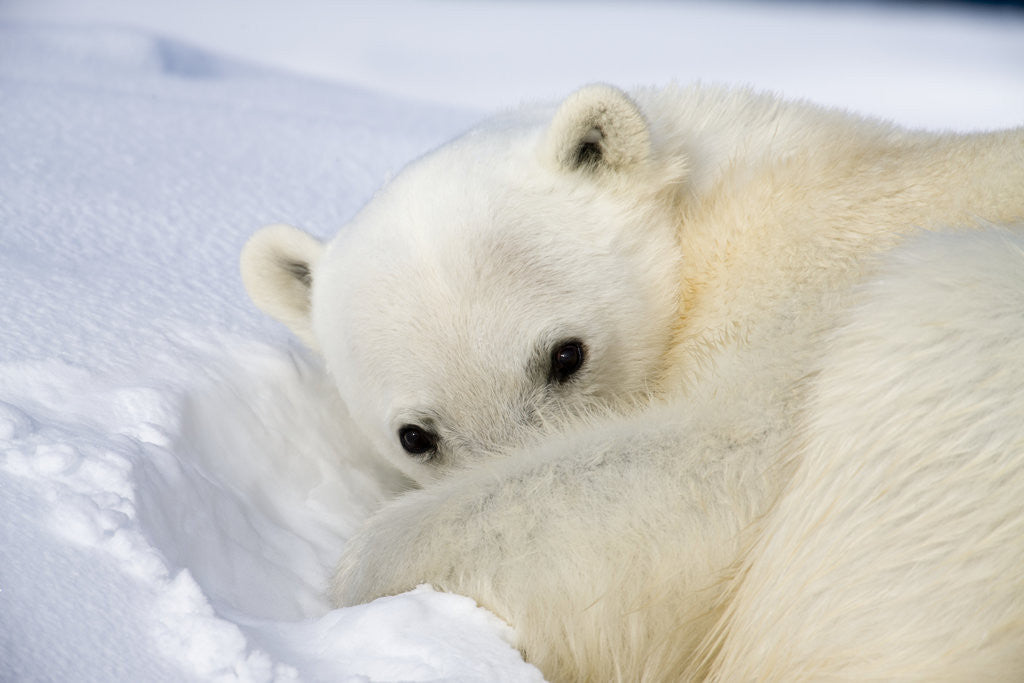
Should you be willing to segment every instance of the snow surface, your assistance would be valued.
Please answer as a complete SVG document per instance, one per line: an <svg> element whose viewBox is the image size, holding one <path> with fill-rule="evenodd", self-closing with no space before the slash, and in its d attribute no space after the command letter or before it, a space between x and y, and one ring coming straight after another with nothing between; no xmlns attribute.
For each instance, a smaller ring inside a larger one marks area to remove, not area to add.
<svg viewBox="0 0 1024 683"><path fill-rule="evenodd" d="M1019 125L1024 119L1024 17L1019 13L849 5L495 3L417 2L343 4L312 0L140 3L135 0L7 0L0 4L0 557L0 681L275 680L541 680L510 646L514 632L466 598L422 589L355 608L330 611L322 590L346 539L366 515L404 485L401 478L373 459L311 356L246 300L236 262L244 240L260 225L284 220L329 237L406 161L452 136L490 110L532 97L557 97L584 82L651 83L700 79L749 83L918 125L964 129Z"/></svg>

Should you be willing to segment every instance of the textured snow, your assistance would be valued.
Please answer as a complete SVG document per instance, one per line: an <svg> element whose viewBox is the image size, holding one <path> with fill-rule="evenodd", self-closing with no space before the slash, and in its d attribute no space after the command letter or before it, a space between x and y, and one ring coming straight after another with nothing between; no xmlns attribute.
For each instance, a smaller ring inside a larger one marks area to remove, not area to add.
<svg viewBox="0 0 1024 683"><path fill-rule="evenodd" d="M8 0L0 6L0 537L0 680L39 681L232 680L540 680L510 645L514 632L465 597L435 593L427 587L360 607L332 611L322 595L334 561L358 523L405 482L371 456L312 356L247 301L236 269L244 240L261 225L284 220L328 238L405 162L465 128L487 111L533 97L557 97L584 82L655 83L701 79L749 83L918 125L968 130L1024 122L1024 18L1014 13L845 6L710 4L455 3L179 2Z"/></svg>

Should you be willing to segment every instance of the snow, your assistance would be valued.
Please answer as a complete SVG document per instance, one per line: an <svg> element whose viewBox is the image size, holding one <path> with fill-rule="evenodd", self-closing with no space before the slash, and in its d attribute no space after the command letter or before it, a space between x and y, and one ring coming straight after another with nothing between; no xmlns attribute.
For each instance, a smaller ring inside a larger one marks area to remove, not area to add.
<svg viewBox="0 0 1024 683"><path fill-rule="evenodd" d="M0 681L237 680L541 680L511 647L514 631L464 597L420 589L364 606L332 611L322 595L334 561L358 523L405 483L371 455L313 357L247 301L236 269L243 241L259 226L284 220L329 237L406 161L439 144L486 113L531 98L557 97L584 82L657 83L698 79L746 83L923 126L972 130L1024 122L1024 15L1012 12L856 5L492 3L430 2L358 3L248 1L140 3L130 0L6 0L0 6L0 459Z"/></svg>

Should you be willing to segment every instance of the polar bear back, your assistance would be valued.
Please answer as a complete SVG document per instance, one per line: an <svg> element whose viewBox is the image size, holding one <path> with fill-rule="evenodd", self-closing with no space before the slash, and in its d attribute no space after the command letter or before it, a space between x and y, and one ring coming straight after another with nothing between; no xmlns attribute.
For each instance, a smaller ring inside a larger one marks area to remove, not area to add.
<svg viewBox="0 0 1024 683"><path fill-rule="evenodd" d="M722 646L714 680L892 680L976 680L980 671L999 681L1024 678L1024 622L1024 575L1024 284L1024 233L993 229L978 233L922 235L887 257L878 271L855 292L853 304L829 338L810 389L794 452L801 462L746 562L746 574L721 628Z"/></svg>

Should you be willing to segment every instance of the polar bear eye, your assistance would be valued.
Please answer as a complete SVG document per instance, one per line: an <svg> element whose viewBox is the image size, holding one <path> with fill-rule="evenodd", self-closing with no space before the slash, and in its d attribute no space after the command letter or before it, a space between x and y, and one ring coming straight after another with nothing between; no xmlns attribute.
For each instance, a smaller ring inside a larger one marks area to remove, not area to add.
<svg viewBox="0 0 1024 683"><path fill-rule="evenodd" d="M405 425L399 429L398 434L400 442L404 450L410 454L417 455L421 455L435 450L437 445L437 436L431 432L421 427L414 425Z"/></svg>
<svg viewBox="0 0 1024 683"><path fill-rule="evenodd" d="M550 379L560 383L568 381L582 366L585 360L585 347L581 341L574 339L561 342L551 352Z"/></svg>

